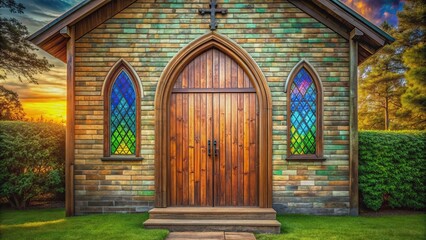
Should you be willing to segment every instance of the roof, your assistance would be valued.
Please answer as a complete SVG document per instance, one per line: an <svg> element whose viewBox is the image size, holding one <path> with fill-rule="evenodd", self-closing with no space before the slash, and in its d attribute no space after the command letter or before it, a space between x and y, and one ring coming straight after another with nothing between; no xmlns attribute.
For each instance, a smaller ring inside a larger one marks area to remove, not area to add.
<svg viewBox="0 0 426 240"><path fill-rule="evenodd" d="M66 62L66 47L69 35L61 34L61 30L69 26L76 26L75 38L78 39L131 4L137 0L85 0L27 38L28 40L60 60ZM351 31L355 30L362 35L358 38L359 44L358 58L360 63L362 62L385 45L394 42L395 39L353 10L338 0L287 0L346 39L350 38Z"/></svg>
<svg viewBox="0 0 426 240"><path fill-rule="evenodd" d="M30 36L27 39L53 56L65 62L66 62L66 47L69 36L60 31L69 26L77 25L76 26L75 38L78 39L82 36L113 16L137 0L85 0Z"/></svg>
<svg viewBox="0 0 426 240"><path fill-rule="evenodd" d="M394 38L384 31L369 21L361 15L346 5L340 2L340 0L332 0L332 2L333 2L345 11L347 12L356 18L361 21L368 26L373 29L378 33L385 37L389 42L394 42L395 40Z"/></svg>

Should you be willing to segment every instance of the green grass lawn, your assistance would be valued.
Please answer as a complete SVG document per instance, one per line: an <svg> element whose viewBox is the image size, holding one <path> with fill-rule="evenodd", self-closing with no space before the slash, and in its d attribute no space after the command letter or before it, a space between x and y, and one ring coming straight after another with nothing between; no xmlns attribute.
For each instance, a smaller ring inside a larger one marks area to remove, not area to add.
<svg viewBox="0 0 426 240"><path fill-rule="evenodd" d="M391 216L371 217L359 216L361 217L339 216L315 216L293 215L278 216L278 221L282 223L280 235L260 234L256 236L258 240L269 240L284 239L289 240L296 239L301 240L310 239L327 240L334 239L342 240L346 239L355 240L377 240L381 239L385 240L401 240L405 239L410 240L422 240L426 239L426 214L418 214L416 215L399 215Z"/></svg>
<svg viewBox="0 0 426 240"><path fill-rule="evenodd" d="M148 214L116 214L94 215L65 218L63 209L48 209L19 211L2 209L0 213L0 239L124 239L141 239L145 240L164 239L168 232L164 230L150 230L144 229L142 223L148 218ZM262 240L269 239L359 239L373 240L378 239L425 239L426 233L426 215L422 214L415 215L405 215L374 217L343 217L289 215L277 217L282 224L280 235L262 234L257 235L257 238Z"/></svg>
<svg viewBox="0 0 426 240"><path fill-rule="evenodd" d="M63 209L43 209L39 210L27 210L23 211L5 210L1 210L0 217L0 239L8 239L12 240L25 239L107 239L124 239L129 240L133 239L160 240L164 239L168 235L168 230L149 230L143 228L143 222L148 219L148 214L112 214L80 216L65 218L65 214Z"/></svg>

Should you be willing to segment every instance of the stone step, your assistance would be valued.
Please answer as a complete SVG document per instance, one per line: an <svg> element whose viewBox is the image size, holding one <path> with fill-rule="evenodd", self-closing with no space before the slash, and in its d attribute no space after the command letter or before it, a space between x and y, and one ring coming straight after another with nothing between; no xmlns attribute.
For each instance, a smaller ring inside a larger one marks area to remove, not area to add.
<svg viewBox="0 0 426 240"><path fill-rule="evenodd" d="M276 213L274 209L270 208L237 208L215 207L197 207L193 208L185 207L170 207L166 208L155 208L149 211L150 219L207 219L205 220L211 219L240 220L276 220Z"/></svg>
<svg viewBox="0 0 426 240"><path fill-rule="evenodd" d="M196 231L200 232L207 231L217 231L240 232L272 233L279 233L281 224L275 220L236 220L214 219L216 220L208 219L210 220L204 219L148 219L144 224L144 228L154 229L152 228L167 229L172 232L179 231Z"/></svg>
<svg viewBox="0 0 426 240"><path fill-rule="evenodd" d="M166 240L219 240L256 240L256 239L253 233L243 232L172 232L167 236Z"/></svg>

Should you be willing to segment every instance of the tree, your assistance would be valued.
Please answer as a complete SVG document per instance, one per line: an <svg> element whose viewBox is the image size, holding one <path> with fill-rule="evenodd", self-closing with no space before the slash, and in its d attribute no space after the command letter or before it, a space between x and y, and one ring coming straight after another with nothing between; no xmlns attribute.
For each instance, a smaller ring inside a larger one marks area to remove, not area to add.
<svg viewBox="0 0 426 240"><path fill-rule="evenodd" d="M413 111L417 111L423 114L423 124L426 120L426 41L426 37L425 33L426 29L426 2L423 0L407 0L402 11L398 14L399 20L399 43L404 48L403 59L404 64L407 68L405 75L407 83L407 90L402 99L402 103L406 106L410 107Z"/></svg>
<svg viewBox="0 0 426 240"><path fill-rule="evenodd" d="M396 45L393 44L384 46L381 50L364 62L360 68L362 74L360 80L360 107L359 111L360 117L360 127L363 129L381 129L388 130L392 128L391 123L395 118L397 110L401 107L400 97L405 92L402 72L404 68L401 62L401 57L397 50ZM385 22L382 27L385 31L393 33L397 30Z"/></svg>
<svg viewBox="0 0 426 240"><path fill-rule="evenodd" d="M9 121L0 121L0 197L6 197L12 206L19 209L25 208L33 197L46 193L64 192L65 127L61 124L33 122Z"/></svg>
<svg viewBox="0 0 426 240"><path fill-rule="evenodd" d="M34 76L36 74L48 71L53 65L49 64L46 58L38 58L34 51L36 48L31 45L26 39L28 32L27 28L16 19L14 18L5 18L0 16L0 80L6 79L8 73L16 75L21 83L23 78L32 83L38 83ZM8 8L11 13L23 14L24 6L20 3L16 3L15 0L0 0L0 8Z"/></svg>
<svg viewBox="0 0 426 240"><path fill-rule="evenodd" d="M384 47L367 60L360 66L359 121L359 125L361 129L382 129L386 130L413 129L426 129L426 71L425 22L425 3L420 0L408 0L403 11L398 14L399 20L399 25L397 29L384 22L382 28L396 38L395 42Z"/></svg>
<svg viewBox="0 0 426 240"><path fill-rule="evenodd" d="M13 91L7 89L3 86L0 85L0 120L23 120L25 116L25 114L20 101L17 93Z"/></svg>

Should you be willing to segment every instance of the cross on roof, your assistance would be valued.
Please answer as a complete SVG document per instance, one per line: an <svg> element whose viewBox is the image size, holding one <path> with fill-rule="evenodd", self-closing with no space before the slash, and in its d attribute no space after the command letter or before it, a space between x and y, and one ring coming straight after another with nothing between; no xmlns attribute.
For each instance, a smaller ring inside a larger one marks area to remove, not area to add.
<svg viewBox="0 0 426 240"><path fill-rule="evenodd" d="M216 29L217 25L216 13L220 13L223 15L225 15L227 13L227 9L216 8L217 2L216 4L216 0L211 0L210 5L210 9L199 9L199 13L202 15L205 15L206 13L210 13L210 17L211 21L210 24L210 28L212 31Z"/></svg>

